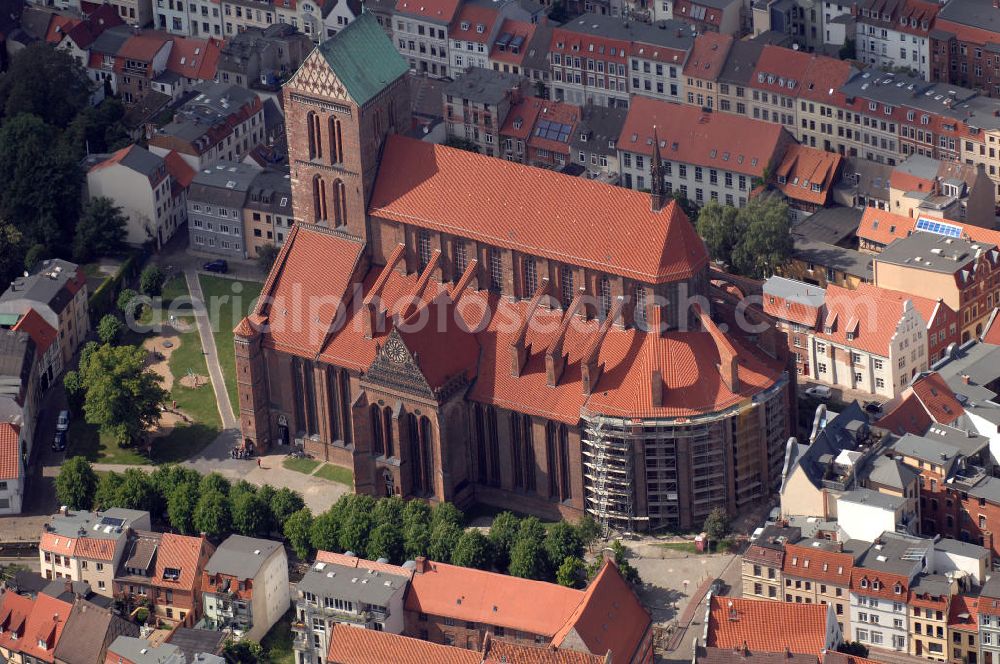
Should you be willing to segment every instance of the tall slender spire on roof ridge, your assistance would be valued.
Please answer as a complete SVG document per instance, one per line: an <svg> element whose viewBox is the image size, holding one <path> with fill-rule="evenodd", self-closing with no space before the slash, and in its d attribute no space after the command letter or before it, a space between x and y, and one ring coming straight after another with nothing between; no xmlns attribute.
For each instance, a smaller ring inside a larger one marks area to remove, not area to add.
<svg viewBox="0 0 1000 664"><path fill-rule="evenodd" d="M651 184L650 187L650 198L651 211L656 212L662 209L665 203L665 187L661 155L660 154L658 134L655 124L653 127L653 145L654 149L650 167Z"/></svg>

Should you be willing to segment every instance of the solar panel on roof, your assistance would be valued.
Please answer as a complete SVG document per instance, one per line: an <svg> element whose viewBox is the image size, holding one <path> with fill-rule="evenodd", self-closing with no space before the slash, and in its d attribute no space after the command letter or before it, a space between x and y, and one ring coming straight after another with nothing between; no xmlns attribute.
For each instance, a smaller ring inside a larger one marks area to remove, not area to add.
<svg viewBox="0 0 1000 664"><path fill-rule="evenodd" d="M538 123L535 131L535 135L544 139L567 143L572 129L570 125L565 124L548 120L543 120Z"/></svg>
<svg viewBox="0 0 1000 664"><path fill-rule="evenodd" d="M957 238L961 236L961 227L954 225L936 221L925 218L919 218L916 225L916 230L929 232L949 237Z"/></svg>
<svg viewBox="0 0 1000 664"><path fill-rule="evenodd" d="M101 518L100 525L103 526L111 526L116 528L122 526L125 522L125 520L121 518L107 517L106 516Z"/></svg>

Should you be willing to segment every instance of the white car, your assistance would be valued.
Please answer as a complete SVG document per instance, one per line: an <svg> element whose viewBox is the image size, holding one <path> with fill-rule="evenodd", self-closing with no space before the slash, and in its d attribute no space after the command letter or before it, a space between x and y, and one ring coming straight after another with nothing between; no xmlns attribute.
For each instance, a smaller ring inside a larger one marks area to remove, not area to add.
<svg viewBox="0 0 1000 664"><path fill-rule="evenodd" d="M818 385L815 385L804 390L806 395L820 400L828 400L832 395L832 391L830 387Z"/></svg>
<svg viewBox="0 0 1000 664"><path fill-rule="evenodd" d="M764 530L764 527L759 527L754 530L754 533L750 536L749 541L752 542L756 541L760 537Z"/></svg>

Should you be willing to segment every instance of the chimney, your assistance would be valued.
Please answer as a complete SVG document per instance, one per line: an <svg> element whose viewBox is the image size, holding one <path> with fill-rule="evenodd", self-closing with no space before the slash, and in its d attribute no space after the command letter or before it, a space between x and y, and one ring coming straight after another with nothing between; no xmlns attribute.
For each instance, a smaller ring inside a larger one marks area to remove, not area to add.
<svg viewBox="0 0 1000 664"><path fill-rule="evenodd" d="M970 375L966 374L962 374L961 378L963 383L967 385L970 384L971 379ZM1000 2L1000 0L994 0L995 4L999 2Z"/></svg>
<svg viewBox="0 0 1000 664"><path fill-rule="evenodd" d="M415 572L418 574L424 574L427 570L427 561L426 557L422 556L417 556L415 559Z"/></svg>

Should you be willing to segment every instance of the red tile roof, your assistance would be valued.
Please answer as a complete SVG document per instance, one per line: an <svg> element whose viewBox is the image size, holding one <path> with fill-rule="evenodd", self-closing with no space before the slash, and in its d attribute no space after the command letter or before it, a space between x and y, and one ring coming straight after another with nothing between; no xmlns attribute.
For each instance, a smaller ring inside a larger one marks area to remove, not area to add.
<svg viewBox="0 0 1000 664"><path fill-rule="evenodd" d="M527 97L510 108L504 124L500 131L501 136L524 140L529 147L568 155L570 151L570 141L575 136L576 126L581 117L582 109L578 106L566 103L546 100L534 97ZM564 124L570 127L569 136L565 142L542 137L539 125L544 121Z"/></svg>
<svg viewBox="0 0 1000 664"><path fill-rule="evenodd" d="M449 34L450 39L477 43L488 44L492 35L494 23L500 18L497 10L491 7L473 4L465 4L461 9L450 29Z"/></svg>
<svg viewBox="0 0 1000 664"><path fill-rule="evenodd" d="M862 282L856 289L849 289L831 284L827 286L825 304L826 318L823 324L824 328L832 321L832 332L828 333L823 329L817 331L817 337L862 350L879 356L888 357L890 344L897 331L897 325L903 314L904 303L910 300L927 325L931 322L939 302L931 299L882 288ZM853 339L848 339L848 334L853 334Z"/></svg>
<svg viewBox="0 0 1000 664"><path fill-rule="evenodd" d="M326 551L317 551L315 562L319 562L328 563L357 568L376 571L401 576L412 577L413 573L412 569L386 563L381 563L357 557Z"/></svg>
<svg viewBox="0 0 1000 664"><path fill-rule="evenodd" d="M711 596L706 646L722 648L737 648L745 644L751 651L779 651L786 648L794 653L813 654L817 656L826 648L826 627L829 608L827 605L801 604Z"/></svg>
<svg viewBox="0 0 1000 664"><path fill-rule="evenodd" d="M172 36L173 43L166 66L167 70L175 73L185 78L206 81L210 81L215 79L223 41L215 39L201 39Z"/></svg>
<svg viewBox="0 0 1000 664"><path fill-rule="evenodd" d="M124 42L116 55L116 71L124 68L124 60L129 59L147 63L151 63L156 54L167 44L171 41L171 37L163 33L149 31L133 35Z"/></svg>
<svg viewBox="0 0 1000 664"><path fill-rule="evenodd" d="M512 643L499 639L487 638L483 648L482 664L605 664L604 656L571 650L557 648L553 646L532 646Z"/></svg>
<svg viewBox="0 0 1000 664"><path fill-rule="evenodd" d="M413 575L405 602L407 610L462 621L490 624L551 638L560 631L577 609L584 597L584 592L553 584L435 562L427 561L428 570Z"/></svg>
<svg viewBox="0 0 1000 664"><path fill-rule="evenodd" d="M964 409L949 386L937 372L932 372L920 378L912 386L913 392L936 423L947 425L955 421L962 413Z"/></svg>
<svg viewBox="0 0 1000 664"><path fill-rule="evenodd" d="M775 187L790 199L820 206L825 205L828 200L843 158L838 154L793 143L788 148L781 162L775 170Z"/></svg>
<svg viewBox="0 0 1000 664"><path fill-rule="evenodd" d="M903 2L888 2L884 0L869 0L858 5L856 16L858 23L883 27L908 34L926 37L934 25L934 20L941 6L935 2L929 2L922 0L903 0ZM863 14L862 9L870 10L867 16ZM889 15L889 20L882 20L885 15ZM911 19L916 22L915 26L910 24Z"/></svg>
<svg viewBox="0 0 1000 664"><path fill-rule="evenodd" d="M0 635L0 647L15 653L22 653L46 662L53 662L55 649L72 608L70 604L40 592L34 599L7 592L0 596L0 625L4 625L4 629ZM39 646L39 642L44 642L45 647ZM18 638L12 638L16 630Z"/></svg>
<svg viewBox="0 0 1000 664"><path fill-rule="evenodd" d="M907 237L917 230L914 230L918 219L868 207L863 214L857 233L858 237L883 245L891 244L893 240ZM963 236L975 242L986 242L1000 246L1000 231L981 227L956 221L939 219L931 215L921 214L920 217L939 221L959 227Z"/></svg>
<svg viewBox="0 0 1000 664"><path fill-rule="evenodd" d="M19 331L23 331L29 334L35 344L38 355L42 356L51 345L57 338L57 331L38 314L36 310L32 308L18 320L12 329Z"/></svg>
<svg viewBox="0 0 1000 664"><path fill-rule="evenodd" d="M887 406L884 416L877 421L875 425L897 434L912 433L916 435L923 435L934 422L928 413L911 389L907 388L891 406Z"/></svg>
<svg viewBox="0 0 1000 664"><path fill-rule="evenodd" d="M174 179L178 186L185 190L189 187L195 176L195 170L174 150L172 150L163 157L167 171Z"/></svg>
<svg viewBox="0 0 1000 664"><path fill-rule="evenodd" d="M45 39L49 44L57 44L76 26L81 22L80 20L58 14L52 14Z"/></svg>
<svg viewBox="0 0 1000 664"><path fill-rule="evenodd" d="M154 584L160 587L181 589L190 591L194 590L202 571L199 561L207 561L211 546L203 537L186 536L163 532L157 549L155 569ZM176 580L169 580L164 577L165 568L180 569L180 577Z"/></svg>
<svg viewBox="0 0 1000 664"><path fill-rule="evenodd" d="M826 56L796 51L776 45L767 45L762 50L749 83L750 87L768 92L830 104L837 104L845 97L839 91L840 87L847 82L853 70L852 66L849 62Z"/></svg>
<svg viewBox="0 0 1000 664"><path fill-rule="evenodd" d="M828 584L849 587L854 561L853 554L826 550L820 547L786 544L783 568L783 573L800 578L810 579Z"/></svg>
<svg viewBox="0 0 1000 664"><path fill-rule="evenodd" d="M952 597L948 618L948 627L954 629L962 629L968 631L976 631L978 628L978 598L962 594L957 594Z"/></svg>
<svg viewBox="0 0 1000 664"><path fill-rule="evenodd" d="M662 159L741 173L753 177L763 176L765 170L777 157L782 146L788 135L780 125L729 114L707 113L695 107L636 96L632 101L617 143L619 150L652 156L654 128L659 139Z"/></svg>
<svg viewBox="0 0 1000 664"><path fill-rule="evenodd" d="M733 42L732 35L709 31L697 36L694 41L693 47L683 69L684 75L705 80L716 80L724 65Z"/></svg>
<svg viewBox="0 0 1000 664"><path fill-rule="evenodd" d="M653 283L661 283L689 277L708 264L705 247L680 209L673 201L659 212L651 212L648 196L638 192L393 135L387 141L369 209L371 215L461 236L481 242Z"/></svg>
<svg viewBox="0 0 1000 664"><path fill-rule="evenodd" d="M581 602L562 629L553 637L552 644L558 647L580 649L576 644L581 641L588 651L596 655L603 655L610 651L612 655L611 664L628 664L632 662L650 661L652 652L651 625L650 614L640 602L630 585L624 580L615 564L606 561L601 570L588 587ZM649 657L643 655L648 652Z"/></svg>
<svg viewBox="0 0 1000 664"><path fill-rule="evenodd" d="M820 321L821 308L812 306L795 300L765 293L764 311L769 315L778 319L795 323L815 329ZM807 288L814 288L818 291L823 290L819 287L807 285Z"/></svg>
<svg viewBox="0 0 1000 664"><path fill-rule="evenodd" d="M82 21L76 22L75 25L63 27L62 33L70 38L78 48L85 50L108 28L124 24L124 20L119 15L117 10L113 5L101 4Z"/></svg>
<svg viewBox="0 0 1000 664"><path fill-rule="evenodd" d="M20 429L18 425L3 421L0 425L0 480L19 480L22 474L21 459L21 453L19 437Z"/></svg>
<svg viewBox="0 0 1000 664"><path fill-rule="evenodd" d="M396 14L421 18L437 23L450 24L460 6L461 0L398 0L395 9Z"/></svg>
<svg viewBox="0 0 1000 664"><path fill-rule="evenodd" d="M895 601L904 601L899 598L908 598L910 579L905 575L895 574L864 567L855 567L852 572L851 586L852 590L869 596L874 596ZM901 593L896 593L894 588L898 585L901 589ZM867 581L867 587L862 587L862 581ZM879 584L879 589L874 588L876 580Z"/></svg>
<svg viewBox="0 0 1000 664"><path fill-rule="evenodd" d="M498 31L499 36L507 33L512 35L512 39L519 36L524 38L523 44L515 54L509 47L501 51L494 42L489 58L495 61L518 65L522 64L525 57L529 51L529 46L536 31L536 24L509 19L505 19Z"/></svg>
<svg viewBox="0 0 1000 664"><path fill-rule="evenodd" d="M41 550L71 557L77 557L95 560L109 561L113 560L116 546L116 540L95 538L85 536L77 538L73 538L51 533L43 533L39 545Z"/></svg>
<svg viewBox="0 0 1000 664"><path fill-rule="evenodd" d="M721 25L723 17L723 9L718 8L714 3L709 4L694 2L691 0L677 0L674 5L673 16L681 20L690 21L700 25L704 24L714 26L717 28ZM700 18L694 18L695 14L695 8L705 9ZM732 6L736 3L729 3Z"/></svg>
<svg viewBox="0 0 1000 664"><path fill-rule="evenodd" d="M479 652L453 646L441 645L417 639L391 633L359 628L333 623L329 635L329 647L326 661L332 664L444 664L481 664L481 656Z"/></svg>

